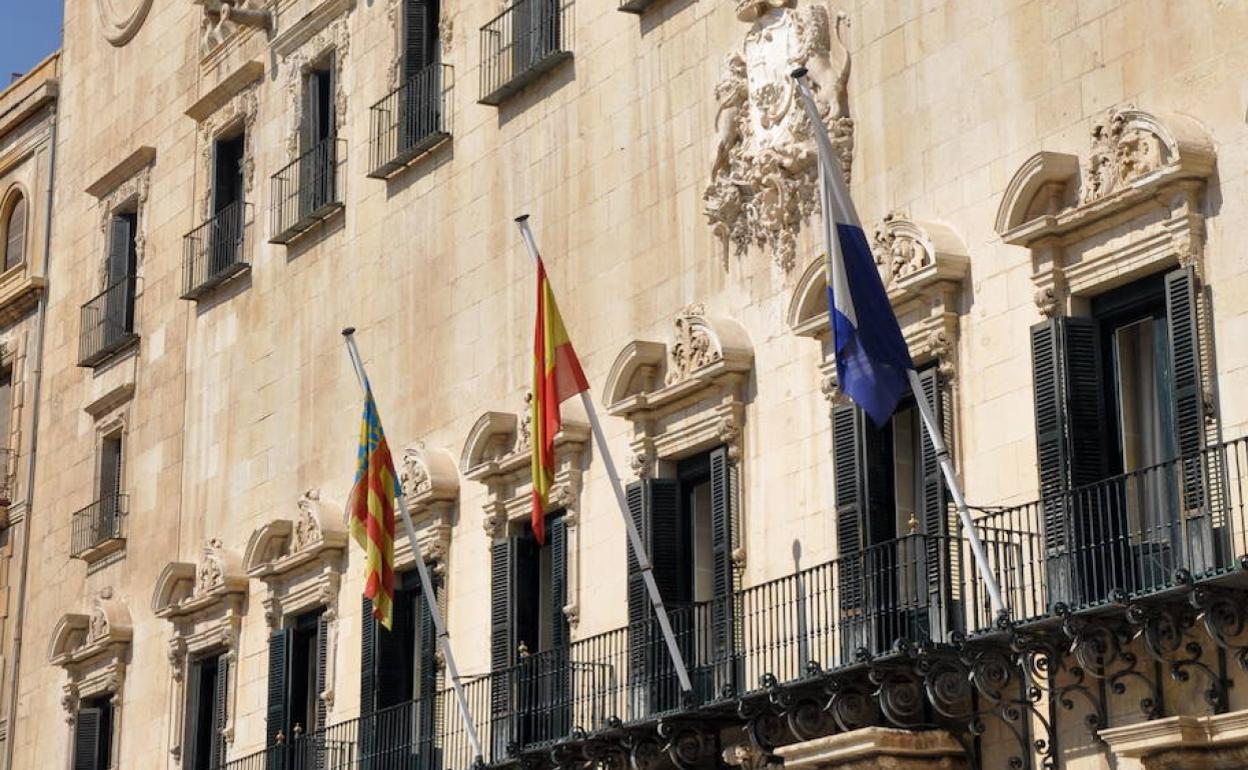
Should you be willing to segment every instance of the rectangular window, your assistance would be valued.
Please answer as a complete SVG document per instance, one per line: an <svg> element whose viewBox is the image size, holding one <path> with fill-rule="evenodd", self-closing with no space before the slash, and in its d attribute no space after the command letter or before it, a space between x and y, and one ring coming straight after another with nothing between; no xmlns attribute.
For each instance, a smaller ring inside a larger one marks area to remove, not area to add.
<svg viewBox="0 0 1248 770"><path fill-rule="evenodd" d="M73 770L111 770L112 764L113 707L109 696L85 700L81 703L76 716L74 728Z"/></svg>
<svg viewBox="0 0 1248 770"><path fill-rule="evenodd" d="M290 685L290 722L293 736L307 735L322 727L319 720L319 684L322 674L320 670L320 623L323 609L298 616L291 630L291 647L289 681Z"/></svg>
<svg viewBox="0 0 1248 770"><path fill-rule="evenodd" d="M225 750L223 730L225 725L228 672L228 662L223 655L212 655L192 662L188 682L185 757L185 770L208 770L220 766L225 757Z"/></svg>
<svg viewBox="0 0 1248 770"><path fill-rule="evenodd" d="M10 439L13 385L12 368L6 367L0 370L0 475L7 473L7 459L4 455L4 451L10 448Z"/></svg>

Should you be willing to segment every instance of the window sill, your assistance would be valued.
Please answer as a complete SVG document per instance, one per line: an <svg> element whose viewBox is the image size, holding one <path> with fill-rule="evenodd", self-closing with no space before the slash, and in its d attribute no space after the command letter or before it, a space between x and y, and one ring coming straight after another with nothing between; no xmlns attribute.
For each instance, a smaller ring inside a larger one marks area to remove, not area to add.
<svg viewBox="0 0 1248 770"><path fill-rule="evenodd" d="M46 280L41 276L31 275L27 264L20 264L0 274L0 323L11 323L35 307L42 292L46 285Z"/></svg>

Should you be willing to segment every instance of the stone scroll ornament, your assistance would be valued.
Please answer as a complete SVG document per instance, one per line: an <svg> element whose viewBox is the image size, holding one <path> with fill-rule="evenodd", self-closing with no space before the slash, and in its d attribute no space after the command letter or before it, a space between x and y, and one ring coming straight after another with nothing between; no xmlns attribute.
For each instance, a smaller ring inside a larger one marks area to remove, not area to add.
<svg viewBox="0 0 1248 770"><path fill-rule="evenodd" d="M837 13L834 26L829 9L820 3L798 9L796 0L737 0L737 18L751 25L741 50L726 57L723 79L717 85L716 145L709 184L703 196L707 220L723 245L725 268L731 252L743 257L752 243L770 252L780 267L787 271L795 264L796 231L817 208L816 185L818 170L810 123L800 105L791 72L799 66L808 69L819 111L828 128L847 180L851 169L854 125L849 112L847 87L852 59L843 34L850 23L845 13ZM839 66L833 65L833 42L838 49Z"/></svg>

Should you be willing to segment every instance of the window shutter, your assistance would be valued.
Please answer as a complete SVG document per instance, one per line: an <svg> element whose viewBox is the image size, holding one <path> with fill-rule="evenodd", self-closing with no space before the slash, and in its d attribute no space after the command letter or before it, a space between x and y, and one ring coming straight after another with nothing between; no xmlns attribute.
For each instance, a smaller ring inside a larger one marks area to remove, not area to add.
<svg viewBox="0 0 1248 770"><path fill-rule="evenodd" d="M404 5L405 12L403 74L405 83L433 62L433 35L429 25L438 23L434 13L436 9L429 0L405 0Z"/></svg>
<svg viewBox="0 0 1248 770"><path fill-rule="evenodd" d="M230 657L227 653L217 657L217 670L213 703L213 730L212 743L210 755L212 768L225 764L227 748L225 734L228 716L228 700L230 669Z"/></svg>
<svg viewBox="0 0 1248 770"><path fill-rule="evenodd" d="M360 713L361 717L359 731L361 766L363 770L370 770L377 729L376 719L372 717L376 709L377 665L376 649L378 632L378 624L373 615L373 603L366 595L362 600L360 675Z"/></svg>
<svg viewBox="0 0 1248 770"><path fill-rule="evenodd" d="M106 265L106 277L107 285L111 286L123 280L130 275L134 253L134 244L136 217L130 214L121 214L113 217L111 221L109 248Z"/></svg>
<svg viewBox="0 0 1248 770"><path fill-rule="evenodd" d="M188 663L187 688L185 707L186 721L182 746L183 768L187 770L198 770L195 767L200 721L203 717L200 710L201 696L201 689L203 685L203 668L201 663L197 661Z"/></svg>
<svg viewBox="0 0 1248 770"><path fill-rule="evenodd" d="M629 494L630 511L652 563L654 579L666 607L678 642L688 655L692 648L692 623L687 564L689 549L686 527L682 526L680 511L680 490L678 482L672 479L647 479L637 482L637 493L630 485ZM629 578L630 654L634 677L640 682L648 682L649 708L657 712L679 704L679 688L666 646L654 615L644 581L630 547L628 559Z"/></svg>
<svg viewBox="0 0 1248 770"><path fill-rule="evenodd" d="M857 648L865 645L863 567L862 555L865 502L861 468L862 463L859 434L862 417L857 408L849 404L835 406L832 411L833 469L838 558L839 604L843 631L841 647L842 663L852 661Z"/></svg>
<svg viewBox="0 0 1248 770"><path fill-rule="evenodd" d="M292 737L288 723L289 708L288 667L290 647L290 634L287 629L277 629L271 633L269 643L269 654L266 723L266 745L270 746L278 744L278 734L282 736L283 742L289 743ZM271 756L270 760L271 770L280 770L281 764Z"/></svg>
<svg viewBox="0 0 1248 770"><path fill-rule="evenodd" d="M563 609L568 602L568 568L567 529L564 515L560 515L550 520L549 537L549 546L551 550L551 603L550 614L553 626L551 630L552 646L557 649L566 647L569 643L569 627Z"/></svg>
<svg viewBox="0 0 1248 770"><path fill-rule="evenodd" d="M500 539L492 544L491 575L491 671L495 674L492 678L491 703L491 713L496 717L510 712L510 695L507 678L504 673L511 664L515 643L512 625L512 565L515 547L515 539Z"/></svg>
<svg viewBox="0 0 1248 770"><path fill-rule="evenodd" d="M323 696L329 687L328 676L329 667L328 662L329 618L323 611L317 619L315 690L316 727L323 730L327 725L327 705Z"/></svg>
<svg viewBox="0 0 1248 770"><path fill-rule="evenodd" d="M305 90L305 112L303 126L303 135L304 145L301 149L301 153L306 153L315 148L321 139L321 128L324 117L321 113L322 105L322 91L325 85L321 71L312 71L307 75Z"/></svg>
<svg viewBox="0 0 1248 770"><path fill-rule="evenodd" d="M630 541L626 543L629 664L629 680L634 683L643 683L646 675L646 625L651 612L647 591ZM638 480L627 485L626 494L629 514L643 544L649 543L649 526L646 502L647 494L646 480Z"/></svg>
<svg viewBox="0 0 1248 770"><path fill-rule="evenodd" d="M920 555L924 562L917 578L927 581L928 618L931 624L927 630L929 637L937 641L945 639L949 631L956 630L950 621L956 622L961 615L953 605L955 588L959 585L962 576L955 573L958 562L954 557L954 537L959 531L952 502L947 490L933 441L925 423L920 420L922 437L918 472L920 513L917 518L925 538L921 552L916 549L910 556ZM942 438L948 448L953 446L952 413L949 394L938 368L933 366L918 372L923 396L942 432Z"/></svg>
<svg viewBox="0 0 1248 770"><path fill-rule="evenodd" d="M417 630L419 635L421 655L416 663L420 683L419 706L419 729L416 736L417 742L412 748L412 752L420 758L418 767L422 770L430 770L439 766L435 753L439 750L435 743L435 737L440 734L442 723L441 703L438 697L437 636L432 614L432 610L436 597L429 597L422 594L418 606L419 616Z"/></svg>
<svg viewBox="0 0 1248 770"><path fill-rule="evenodd" d="M7 270L23 262L26 236L27 212L26 200L20 194L10 210L8 220L5 228L6 238L4 262L4 269Z"/></svg>
<svg viewBox="0 0 1248 770"><path fill-rule="evenodd" d="M711 452L709 460L710 475L713 597L711 614L712 632L711 653L716 664L711 692L701 693L706 697L714 697L727 689L735 690L737 686L735 655L738 649L738 624L740 615L736 603L732 554L734 543L734 512L736 508L736 466L730 461L728 447L720 447Z"/></svg>
<svg viewBox="0 0 1248 770"><path fill-rule="evenodd" d="M101 752L102 725L103 719L102 709L98 707L80 707L75 722L74 757L73 770L108 770L99 764L99 756Z"/></svg>

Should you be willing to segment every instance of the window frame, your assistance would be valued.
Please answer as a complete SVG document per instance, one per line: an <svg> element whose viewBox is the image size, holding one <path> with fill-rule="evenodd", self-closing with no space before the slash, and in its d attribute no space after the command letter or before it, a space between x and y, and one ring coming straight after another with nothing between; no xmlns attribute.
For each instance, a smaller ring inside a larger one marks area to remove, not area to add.
<svg viewBox="0 0 1248 770"><path fill-rule="evenodd" d="M3 251L0 255L0 272L6 273L11 270L26 265L30 240L30 217L31 213L30 198L20 186L14 185L3 198L3 205L0 205L0 243L3 247ZM9 256L10 240L13 223L18 216L18 206L22 206L22 238L19 253L20 259L10 264Z"/></svg>

